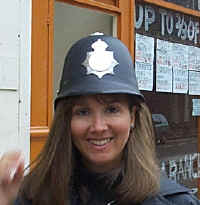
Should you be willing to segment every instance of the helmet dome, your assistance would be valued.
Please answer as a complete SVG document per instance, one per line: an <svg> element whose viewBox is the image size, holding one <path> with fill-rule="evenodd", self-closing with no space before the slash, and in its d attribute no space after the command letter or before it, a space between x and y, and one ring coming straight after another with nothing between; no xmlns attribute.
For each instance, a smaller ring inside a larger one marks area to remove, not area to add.
<svg viewBox="0 0 200 205"><path fill-rule="evenodd" d="M86 95L94 94L119 93L130 94L135 95L139 97L144 98L140 92L138 88L135 72L131 56L126 46L118 39L110 36L98 34L99 35L92 35L81 39L74 44L69 51L65 59L63 71L60 83L60 88L57 96L55 100L55 107L58 100L69 96Z"/></svg>

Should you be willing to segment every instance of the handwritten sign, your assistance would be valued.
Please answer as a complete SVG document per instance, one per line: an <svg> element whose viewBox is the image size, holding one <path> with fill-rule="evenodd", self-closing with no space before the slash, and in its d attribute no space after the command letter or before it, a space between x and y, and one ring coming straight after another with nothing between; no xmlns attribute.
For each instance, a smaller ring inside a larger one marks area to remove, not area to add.
<svg viewBox="0 0 200 205"><path fill-rule="evenodd" d="M156 91L159 92L172 92L172 57L171 53L172 49L172 43L171 43L167 41L159 40L158 38L157 42L156 57Z"/></svg>
<svg viewBox="0 0 200 205"><path fill-rule="evenodd" d="M135 66L135 70L139 88L141 90L145 90L152 91L153 87L153 69L154 49L154 40L153 38L138 34L136 34L136 49Z"/></svg>
<svg viewBox="0 0 200 205"><path fill-rule="evenodd" d="M190 48L188 50L188 69L191 70L196 71L200 71L200 48L192 46L190 46Z"/></svg>
<svg viewBox="0 0 200 205"><path fill-rule="evenodd" d="M173 75L173 92L176 93L185 93L185 95L188 91L188 46L180 44L175 43L173 44L172 45L172 57Z"/></svg>
<svg viewBox="0 0 200 205"><path fill-rule="evenodd" d="M192 95L200 95L200 72L190 71L189 72L189 94Z"/></svg>

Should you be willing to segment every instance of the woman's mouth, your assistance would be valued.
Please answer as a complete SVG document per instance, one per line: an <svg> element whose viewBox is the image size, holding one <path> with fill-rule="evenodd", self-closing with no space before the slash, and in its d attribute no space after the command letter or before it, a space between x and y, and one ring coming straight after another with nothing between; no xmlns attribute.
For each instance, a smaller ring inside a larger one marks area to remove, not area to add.
<svg viewBox="0 0 200 205"><path fill-rule="evenodd" d="M88 142L96 146L103 146L109 143L109 141L110 143L113 138L107 138L105 139L97 139L99 140L95 139L89 139Z"/></svg>

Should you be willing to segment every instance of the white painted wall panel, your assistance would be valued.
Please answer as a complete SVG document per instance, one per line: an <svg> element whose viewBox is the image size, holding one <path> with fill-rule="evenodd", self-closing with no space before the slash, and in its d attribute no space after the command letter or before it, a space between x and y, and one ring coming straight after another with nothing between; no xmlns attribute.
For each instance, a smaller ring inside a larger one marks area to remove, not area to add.
<svg viewBox="0 0 200 205"><path fill-rule="evenodd" d="M13 149L18 146L17 145L18 130L19 124L19 114L18 103L19 97L18 92L14 91L0 90L0 127L1 125L0 132L0 149L1 153L2 151L10 149Z"/></svg>
<svg viewBox="0 0 200 205"><path fill-rule="evenodd" d="M19 72L19 68L18 70L19 64L19 59L18 57L14 57L4 56L6 57L0 56L0 89L15 90L17 90L19 85L18 86ZM1 46L0 49L1 51Z"/></svg>
<svg viewBox="0 0 200 205"><path fill-rule="evenodd" d="M19 17L20 13L19 12L20 4L20 0L3 0L5 1L0 1L0 24L1 28L0 37L0 42L4 43L14 45L17 41L19 30Z"/></svg>
<svg viewBox="0 0 200 205"><path fill-rule="evenodd" d="M20 13L19 6L19 0L9 0L0 2L0 26L1 30L0 35L0 123L1 127L0 132L0 151L3 152L7 150L19 146L17 141L19 133L19 119L20 115L19 110L19 94L18 87L19 69L18 69L20 53L19 52L19 38L18 40L19 32L19 27L20 23L19 18ZM15 91L9 90L14 89Z"/></svg>
<svg viewBox="0 0 200 205"><path fill-rule="evenodd" d="M31 52L31 0L7 0L5 1L0 1L0 155L4 152L9 150L16 149L16 148L22 150L25 156L26 164L29 164L30 146L30 94Z"/></svg>
<svg viewBox="0 0 200 205"><path fill-rule="evenodd" d="M17 90L18 88L18 83L19 73L18 69L19 61L19 39L20 29L19 31L20 25L20 1L18 0L6 0L8 1L4 1L0 2L0 26L1 30L0 35L0 89L12 89Z"/></svg>

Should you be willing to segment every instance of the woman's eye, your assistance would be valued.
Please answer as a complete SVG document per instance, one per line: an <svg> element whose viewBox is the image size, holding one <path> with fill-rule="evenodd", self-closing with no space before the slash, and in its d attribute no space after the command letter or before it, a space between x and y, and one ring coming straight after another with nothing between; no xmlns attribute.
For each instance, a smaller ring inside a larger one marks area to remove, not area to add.
<svg viewBox="0 0 200 205"><path fill-rule="evenodd" d="M80 116L87 116L89 113L90 112L86 109L79 109L75 111L74 114Z"/></svg>
<svg viewBox="0 0 200 205"><path fill-rule="evenodd" d="M112 113L110 114L114 113L112 114L117 113L119 112L119 108L116 106L109 106L106 110L107 113Z"/></svg>

